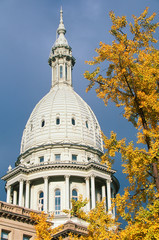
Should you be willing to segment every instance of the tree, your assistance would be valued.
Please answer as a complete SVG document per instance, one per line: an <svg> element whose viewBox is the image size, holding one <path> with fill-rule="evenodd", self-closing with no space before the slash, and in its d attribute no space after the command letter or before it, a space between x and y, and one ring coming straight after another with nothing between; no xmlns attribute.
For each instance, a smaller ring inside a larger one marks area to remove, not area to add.
<svg viewBox="0 0 159 240"><path fill-rule="evenodd" d="M106 163L110 168L116 153L120 151L122 159L124 170L122 171L126 174L130 184L125 190L123 196L118 194L115 201L118 214L124 218L128 223L128 227L123 231L123 234L133 229L139 231L143 229L140 226L142 222L146 225L146 222L150 218L155 227L152 231L152 236L148 238L148 234L141 236L145 239L157 239L155 231L159 234L159 230L157 226L159 219L159 209L158 205L159 197L159 52L154 46L157 41L153 36L159 24L154 22L155 13L148 17L148 7L139 17L133 16L134 23L128 24L125 16L120 17L116 17L114 12L110 12L110 17L112 21L112 26L110 32L115 39L111 45L100 42L100 46L96 51L98 56L94 57L94 61L88 61L88 65L97 65L96 69L91 73L87 70L84 75L90 82L87 92L96 84L96 92L98 97L104 100L106 106L110 100L116 104L116 106L124 108L124 117L133 124L138 131L138 139L134 146L133 142L127 144L125 139L118 141L115 133L111 133L110 139L103 135L104 145L106 151L102 159L103 163ZM104 76L100 65L106 65L107 61L109 64ZM148 207L142 208L143 203ZM138 237L128 239L141 239ZM130 31L127 33L128 25Z"/></svg>
<svg viewBox="0 0 159 240"><path fill-rule="evenodd" d="M51 221L52 221L54 217L53 215L51 216L48 215L43 212L40 213L40 214L32 212L30 215L31 219L33 219L35 223L36 236L35 240L51 240L53 235L59 231L61 230L62 226L60 225L59 227L53 228L53 225Z"/></svg>
<svg viewBox="0 0 159 240"><path fill-rule="evenodd" d="M88 228L87 226L88 231L88 235L86 236L79 236L72 234L68 235L70 236L69 240L95 240L99 239L101 240L110 239L115 240L119 239L119 237L117 233L118 231L118 225L116 221L115 223L115 219L112 218L111 215L106 212L105 205L105 200L104 198L102 202L97 202L95 208L90 210L87 214L84 212L83 208L88 202L87 198L83 200L83 199L82 195L80 195L78 200L77 201L73 199L71 200L72 204L72 208L70 211L66 211L64 212L69 212L71 216L75 216L84 220L88 223Z"/></svg>
<svg viewBox="0 0 159 240"><path fill-rule="evenodd" d="M98 203L97 201L96 207L86 214L82 208L87 204L87 200L83 200L81 196L78 201L72 200L72 207L70 214L81 218L88 222L88 236L70 236L70 239L91 240L106 240L135 240L133 239L155 240L159 239L159 121L159 52L154 46L157 41L153 36L159 24L154 22L155 13L148 17L148 8L147 8L138 18L133 15L134 24L129 23L130 31L128 34L123 32L125 28L127 31L128 24L125 16L121 17L116 17L114 13L110 11L110 15L112 22L111 33L115 38L111 45L100 43L100 48L96 50L98 56L92 61L87 63L91 65L99 65L92 73L85 71L85 76L90 82L87 91L97 84L96 92L98 97L103 99L106 106L109 100L113 101L117 107L124 107L124 117L133 124L138 131L138 139L135 146L133 142L126 144L126 139L118 140L116 134L112 132L110 138L103 136L105 152L102 158L102 163L107 165L110 169L116 153L120 152L122 159L124 171L129 181L129 186L125 188L123 195L117 194L113 204L117 206L117 213L127 221L127 226L119 231L117 220L113 220L109 214L105 210L104 202ZM105 76L102 75L100 65L108 62L110 62L106 72ZM41 234L51 227L45 224ZM42 225L37 226L37 233L41 231ZM41 224L39 220L37 222Z"/></svg>

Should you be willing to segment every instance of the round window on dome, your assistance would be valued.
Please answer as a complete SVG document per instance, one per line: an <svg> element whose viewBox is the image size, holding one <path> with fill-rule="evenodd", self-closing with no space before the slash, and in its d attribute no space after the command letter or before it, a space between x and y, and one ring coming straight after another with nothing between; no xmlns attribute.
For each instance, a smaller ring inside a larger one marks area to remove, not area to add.
<svg viewBox="0 0 159 240"><path fill-rule="evenodd" d="M56 119L56 125L59 125L60 123L60 118L58 116Z"/></svg>
<svg viewBox="0 0 159 240"><path fill-rule="evenodd" d="M45 120L42 120L41 125L41 127L44 127L45 125Z"/></svg>
<svg viewBox="0 0 159 240"><path fill-rule="evenodd" d="M75 125L75 120L76 119L72 118L72 125Z"/></svg>

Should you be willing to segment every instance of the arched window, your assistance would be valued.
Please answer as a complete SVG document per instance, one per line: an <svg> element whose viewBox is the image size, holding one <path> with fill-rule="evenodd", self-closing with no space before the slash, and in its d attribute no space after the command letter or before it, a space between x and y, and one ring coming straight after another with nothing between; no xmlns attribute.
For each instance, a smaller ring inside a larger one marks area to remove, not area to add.
<svg viewBox="0 0 159 240"><path fill-rule="evenodd" d="M39 194L38 199L38 209L39 211L43 211L44 209L44 194L42 190Z"/></svg>
<svg viewBox="0 0 159 240"><path fill-rule="evenodd" d="M58 116L56 119L56 125L59 125L60 123L60 118Z"/></svg>
<svg viewBox="0 0 159 240"><path fill-rule="evenodd" d="M84 122L86 123L86 127L88 128L88 121Z"/></svg>
<svg viewBox="0 0 159 240"><path fill-rule="evenodd" d="M59 215L60 214L61 206L61 193L60 189L56 189L55 192L55 215Z"/></svg>
<svg viewBox="0 0 159 240"><path fill-rule="evenodd" d="M64 67L60 66L60 78L64 77L63 76L63 68Z"/></svg>
<svg viewBox="0 0 159 240"><path fill-rule="evenodd" d="M76 119L72 118L72 125L75 125L75 120Z"/></svg>
<svg viewBox="0 0 159 240"><path fill-rule="evenodd" d="M45 120L42 120L41 125L41 127L44 127L45 125Z"/></svg>
<svg viewBox="0 0 159 240"><path fill-rule="evenodd" d="M78 199L78 193L76 189L73 189L72 192L72 200L73 198L76 202Z"/></svg>

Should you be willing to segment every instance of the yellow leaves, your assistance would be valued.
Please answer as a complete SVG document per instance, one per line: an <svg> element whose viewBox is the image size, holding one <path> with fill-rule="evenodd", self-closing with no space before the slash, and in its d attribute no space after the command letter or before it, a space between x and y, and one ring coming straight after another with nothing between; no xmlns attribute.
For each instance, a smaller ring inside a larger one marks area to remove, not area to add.
<svg viewBox="0 0 159 240"><path fill-rule="evenodd" d="M81 195L80 194L78 200L71 199L72 207L72 209L70 210L64 210L65 213L69 213L72 216L78 217L84 220L86 220L86 218L87 218L85 213L83 209L83 208L88 202L87 198L86 197L83 201L83 196Z"/></svg>
<svg viewBox="0 0 159 240"><path fill-rule="evenodd" d="M56 233L61 230L62 226L56 227L58 228L53 228L52 219L53 221L54 216L52 215L50 216L42 212L39 214L32 212L30 215L31 219L33 219L35 223L34 227L35 227L36 232L36 236L35 240L50 240L52 239L52 235Z"/></svg>
<svg viewBox="0 0 159 240"><path fill-rule="evenodd" d="M156 199L153 204L148 204L147 208L140 207L140 208L135 217L135 219L134 221L130 221L128 225L125 229L121 231L120 236L124 238L122 239L132 239L132 240L136 239L140 239L147 240L154 239L158 240L159 238L159 200ZM129 238L126 238L126 236L129 236Z"/></svg>
<svg viewBox="0 0 159 240"><path fill-rule="evenodd" d="M148 8L138 17L140 18L134 17L135 24L130 23L130 30L134 36L132 39L127 39L127 35L120 30L127 25L126 18L124 17L116 17L113 12L109 13L113 23L112 29L116 32L115 36L118 42L113 41L111 45L100 42L100 47L96 51L98 56L93 58L95 60L87 63L92 65L99 64L104 61L109 61L110 64L106 73L106 77L101 76L99 67L92 73L87 72L83 75L91 82L87 89L88 92L96 83L100 85L96 90L98 97L103 99L106 105L109 99L115 102L117 106L125 106L125 111L124 116L136 126L137 113L140 107L147 111L147 117L151 125L155 121L154 116L157 112L159 118L158 90L159 60L159 51L148 44L153 40L152 33L159 24L151 23L155 15L155 14L147 18ZM138 102L135 101L137 98Z"/></svg>

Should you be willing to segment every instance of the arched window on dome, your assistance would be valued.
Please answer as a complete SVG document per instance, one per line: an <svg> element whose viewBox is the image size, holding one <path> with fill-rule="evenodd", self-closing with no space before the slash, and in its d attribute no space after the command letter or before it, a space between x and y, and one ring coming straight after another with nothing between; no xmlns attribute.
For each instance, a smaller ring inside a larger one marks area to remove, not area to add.
<svg viewBox="0 0 159 240"><path fill-rule="evenodd" d="M58 116L56 119L56 125L59 125L60 123L60 118Z"/></svg>
<svg viewBox="0 0 159 240"><path fill-rule="evenodd" d="M72 120L72 125L75 125L75 118L72 118L71 122Z"/></svg>
<svg viewBox="0 0 159 240"><path fill-rule="evenodd" d="M78 200L78 193L76 189L73 189L72 192L72 199L76 201Z"/></svg>
<svg viewBox="0 0 159 240"><path fill-rule="evenodd" d="M86 124L86 128L89 128L88 123L88 121L86 121L85 124Z"/></svg>
<svg viewBox="0 0 159 240"><path fill-rule="evenodd" d="M61 206L61 193L60 189L56 189L55 192L55 215L59 215L60 214Z"/></svg>
<svg viewBox="0 0 159 240"><path fill-rule="evenodd" d="M43 211L44 209L44 194L42 190L38 195L38 209L39 211Z"/></svg>
<svg viewBox="0 0 159 240"><path fill-rule="evenodd" d="M41 122L41 127L44 127L45 126L45 122L44 118Z"/></svg>

